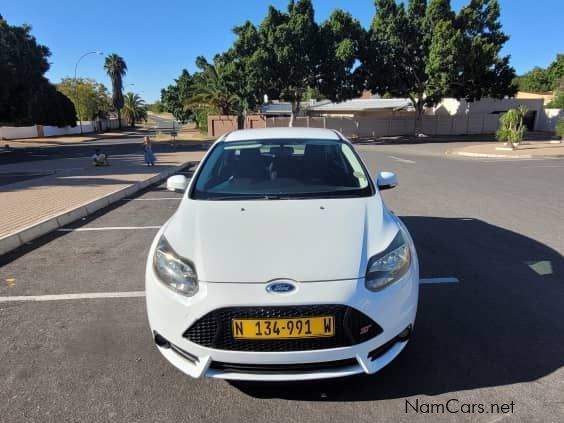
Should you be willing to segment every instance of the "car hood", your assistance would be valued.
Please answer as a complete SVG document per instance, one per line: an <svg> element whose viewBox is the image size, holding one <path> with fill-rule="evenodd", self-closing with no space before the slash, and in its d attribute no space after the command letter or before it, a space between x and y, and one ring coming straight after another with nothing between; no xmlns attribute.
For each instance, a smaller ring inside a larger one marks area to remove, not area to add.
<svg viewBox="0 0 564 423"><path fill-rule="evenodd" d="M177 211L167 224L164 233L173 249L180 255L194 262L199 280L210 282L264 283L271 280L281 278L304 282L311 281L354 279L364 277L368 260L373 255L385 249L393 239L399 228L383 204L380 196L350 199L233 201L203 201L184 199Z"/></svg>

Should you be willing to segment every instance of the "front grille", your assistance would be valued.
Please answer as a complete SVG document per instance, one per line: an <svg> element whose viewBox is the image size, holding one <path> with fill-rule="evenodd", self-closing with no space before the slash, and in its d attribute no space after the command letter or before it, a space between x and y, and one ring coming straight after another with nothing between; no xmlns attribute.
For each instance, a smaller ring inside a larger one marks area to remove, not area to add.
<svg viewBox="0 0 564 423"><path fill-rule="evenodd" d="M382 332L382 328L368 317L356 309L342 305L309 305L306 306L233 307L218 309L211 312L202 317L186 330L183 336L192 342L206 347L223 350L269 352L302 351L334 348L354 345L363 342L376 336ZM237 339L233 338L231 320L245 318L252 319L291 318L323 316L332 315L335 319L335 336L329 337L275 340L259 340Z"/></svg>
<svg viewBox="0 0 564 423"><path fill-rule="evenodd" d="M235 373L258 374L284 374L303 373L326 370L335 370L358 365L358 361L354 358L325 362L309 363L287 364L241 364L217 362L211 362L210 369L220 370L226 372Z"/></svg>

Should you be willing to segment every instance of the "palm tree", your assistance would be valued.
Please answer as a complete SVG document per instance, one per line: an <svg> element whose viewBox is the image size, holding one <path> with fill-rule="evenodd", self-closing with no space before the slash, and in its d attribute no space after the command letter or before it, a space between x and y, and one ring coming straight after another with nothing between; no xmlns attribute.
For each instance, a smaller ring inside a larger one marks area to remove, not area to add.
<svg viewBox="0 0 564 423"><path fill-rule="evenodd" d="M122 79L125 75L127 70L127 66L123 58L115 54L111 54L105 58L104 68L111 80L112 86L112 103L118 115L118 121L120 129L121 127L121 110L124 105L124 100L122 92L123 87L123 83Z"/></svg>
<svg viewBox="0 0 564 423"><path fill-rule="evenodd" d="M135 123L141 120L147 121L147 108L145 103L138 94L129 92L124 96L123 116L126 121L131 125L129 126L135 126Z"/></svg>
<svg viewBox="0 0 564 423"><path fill-rule="evenodd" d="M234 92L233 82L231 77L232 71L229 64L210 64L202 60L199 65L203 71L194 75L194 81L189 98L184 105L189 108L203 109L224 115L233 114L238 110L239 98Z"/></svg>

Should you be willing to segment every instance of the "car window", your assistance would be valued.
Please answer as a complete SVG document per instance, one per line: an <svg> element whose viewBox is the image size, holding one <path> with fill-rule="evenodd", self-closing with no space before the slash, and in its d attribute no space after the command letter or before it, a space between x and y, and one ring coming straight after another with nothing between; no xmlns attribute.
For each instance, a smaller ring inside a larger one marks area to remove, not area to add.
<svg viewBox="0 0 564 423"><path fill-rule="evenodd" d="M311 140L264 140L256 141L224 142L217 144L203 164L195 182L191 198L198 199L215 200L267 198L272 199L366 196L372 195L371 185L364 168L350 145L339 140Z"/></svg>

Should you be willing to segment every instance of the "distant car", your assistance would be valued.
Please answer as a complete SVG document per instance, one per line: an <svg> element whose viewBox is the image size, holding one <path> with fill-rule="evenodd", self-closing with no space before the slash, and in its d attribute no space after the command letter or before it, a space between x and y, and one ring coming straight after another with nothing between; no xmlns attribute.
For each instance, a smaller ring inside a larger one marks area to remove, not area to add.
<svg viewBox="0 0 564 423"><path fill-rule="evenodd" d="M381 171L374 182L352 145L338 132L323 129L270 128L235 131L223 136L211 147L189 183L183 175L172 176L167 182L168 190L186 191L177 211L160 230L151 246L146 267L146 296L149 321L156 347L170 362L188 375L229 379L274 381L330 378L377 371L393 360L406 345L413 329L418 301L419 277L418 261L413 242L404 224L385 207L378 190L392 188L398 183L394 173Z"/></svg>

